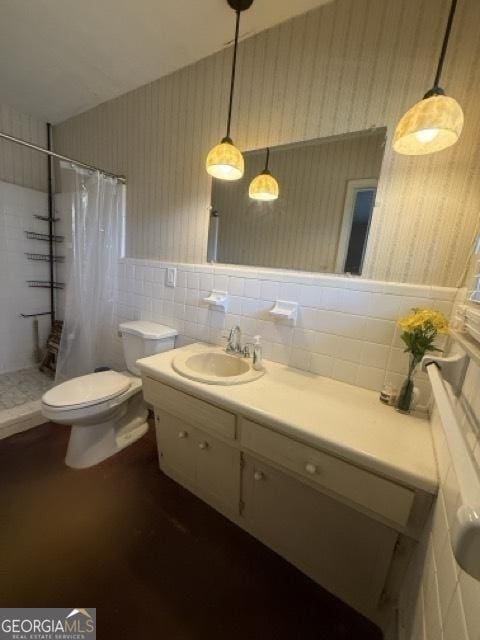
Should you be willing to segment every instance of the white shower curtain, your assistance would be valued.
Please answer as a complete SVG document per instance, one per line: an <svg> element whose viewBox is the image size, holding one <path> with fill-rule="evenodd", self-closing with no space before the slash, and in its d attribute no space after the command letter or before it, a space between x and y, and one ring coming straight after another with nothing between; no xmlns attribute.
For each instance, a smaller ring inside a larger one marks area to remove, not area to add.
<svg viewBox="0 0 480 640"><path fill-rule="evenodd" d="M57 361L56 378L58 382L89 373L102 366L109 366L116 329L114 322L118 264L123 249L125 198L125 186L114 179L97 172L89 172L61 162L62 184L67 183L69 206L71 201L72 250L70 256L65 301L63 333Z"/></svg>

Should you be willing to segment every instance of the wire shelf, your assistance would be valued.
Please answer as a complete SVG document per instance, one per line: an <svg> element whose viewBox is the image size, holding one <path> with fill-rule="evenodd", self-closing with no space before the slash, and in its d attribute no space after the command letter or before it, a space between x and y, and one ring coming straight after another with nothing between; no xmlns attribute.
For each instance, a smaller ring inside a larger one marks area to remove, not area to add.
<svg viewBox="0 0 480 640"><path fill-rule="evenodd" d="M26 235L28 239L32 239L44 241L50 241L50 235L36 232L29 231L25 231ZM64 236L54 235L51 237L54 242L63 242L64 240Z"/></svg>
<svg viewBox="0 0 480 640"><path fill-rule="evenodd" d="M56 222L60 220L60 218L56 217L44 216L36 214L34 214L34 217L37 219L48 222L53 221L51 222Z"/></svg>
<svg viewBox="0 0 480 640"><path fill-rule="evenodd" d="M24 313L19 314L19 317L26 318L28 318L40 316L51 315L51 313L49 310L48 312L44 312L29 314L22 314Z"/></svg>
<svg viewBox="0 0 480 640"><path fill-rule="evenodd" d="M47 281L33 280L27 280L26 283L27 281L29 287L38 288L46 288L63 289L64 287L64 283Z"/></svg>
<svg viewBox="0 0 480 640"><path fill-rule="evenodd" d="M32 253L26 252L25 254L29 260L38 261L50 262L50 256L47 254ZM53 262L62 263L65 261L65 256L55 256L52 258Z"/></svg>

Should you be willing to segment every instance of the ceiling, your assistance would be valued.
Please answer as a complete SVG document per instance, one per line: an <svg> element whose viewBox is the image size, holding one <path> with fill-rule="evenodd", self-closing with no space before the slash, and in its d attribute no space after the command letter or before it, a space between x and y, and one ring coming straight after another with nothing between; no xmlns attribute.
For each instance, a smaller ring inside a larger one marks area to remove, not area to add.
<svg viewBox="0 0 480 640"><path fill-rule="evenodd" d="M82 0L0 0L0 102L42 120L57 123L107 100L161 77L219 50L233 39L234 14L225 0ZM242 15L241 36L248 36L325 3L330 0L255 0L253 6Z"/></svg>

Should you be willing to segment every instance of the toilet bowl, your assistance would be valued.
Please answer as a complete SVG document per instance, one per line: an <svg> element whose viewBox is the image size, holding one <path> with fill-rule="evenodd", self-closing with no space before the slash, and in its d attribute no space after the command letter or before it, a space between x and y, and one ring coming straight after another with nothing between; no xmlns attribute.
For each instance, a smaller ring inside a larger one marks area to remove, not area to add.
<svg viewBox="0 0 480 640"><path fill-rule="evenodd" d="M72 425L65 461L68 466L75 468L85 468L95 465L118 452L144 435L148 428L148 410L141 393L142 383L136 363L137 359L174 348L174 343L177 332L172 328L146 321L135 321L120 324L119 328L128 372L103 371L74 378L52 388L43 395L41 403L41 410L44 417L56 423Z"/></svg>

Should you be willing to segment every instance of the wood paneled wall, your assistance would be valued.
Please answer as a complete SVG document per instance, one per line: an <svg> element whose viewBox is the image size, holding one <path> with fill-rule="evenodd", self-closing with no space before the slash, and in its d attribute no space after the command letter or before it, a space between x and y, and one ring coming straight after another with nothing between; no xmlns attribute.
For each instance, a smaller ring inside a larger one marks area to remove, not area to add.
<svg viewBox="0 0 480 640"><path fill-rule="evenodd" d="M21 186L43 191L47 191L47 160L45 155L4 140L0 140L0 180ZM30 116L18 112L6 105L0 105L0 131L43 147L47 147L47 139L46 124Z"/></svg>
<svg viewBox="0 0 480 640"><path fill-rule="evenodd" d="M251 149L361 130L374 126L388 126L388 138L363 276L371 278L442 285L458 285L477 222L480 206L480 40L478 36L480 1L462 0L457 10L442 83L449 93L459 100L465 111L465 128L459 144L436 155L410 158L393 153L390 142L397 119L431 86L448 10L448 0L337 0L241 42L232 136L241 149ZM208 149L224 135L231 55L231 50L224 50L184 69L99 106L54 128L56 150L128 176L128 252L129 256L191 262L206 260L210 191L210 181L203 166Z"/></svg>

